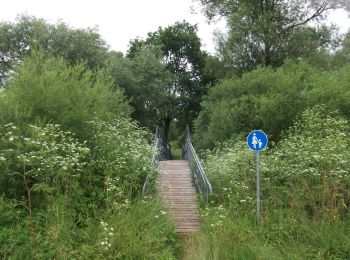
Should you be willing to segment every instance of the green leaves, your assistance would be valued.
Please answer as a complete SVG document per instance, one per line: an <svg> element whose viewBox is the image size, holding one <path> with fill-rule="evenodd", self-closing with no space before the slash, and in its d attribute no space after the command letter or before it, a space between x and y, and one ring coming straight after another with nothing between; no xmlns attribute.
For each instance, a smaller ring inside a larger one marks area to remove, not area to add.
<svg viewBox="0 0 350 260"><path fill-rule="evenodd" d="M171 26L164 28L160 28L156 31L148 34L148 37L144 40L137 39L131 42L127 57L136 60L142 58L144 50L155 47L160 48L160 52L157 57L165 68L161 70L160 79L163 79L162 85L159 92L154 92L157 96L151 96L145 106L156 104L158 106L153 110L157 111L154 115L159 123L164 127L166 137L168 137L169 128L172 121L176 119L178 124L184 128L186 124L196 117L199 111L199 105L202 95L206 93L205 80L205 68L206 54L201 51L201 45L200 40L197 34L197 26L184 22L178 22ZM152 75L154 73L147 73Z"/></svg>
<svg viewBox="0 0 350 260"><path fill-rule="evenodd" d="M25 177L30 179L31 185L31 189L34 191L47 193L51 195L58 195L61 191L73 193L79 179L86 169L86 162L90 155L90 150L82 145L68 132L61 131L59 125L47 125L44 127L30 126L31 130L26 134L14 134L13 129L14 125L10 123L7 127L7 132L2 133L8 140L7 144L3 142L1 144L4 151L4 156L6 163L6 168L5 173L17 172L21 175L25 175ZM9 147L15 147L16 151L12 153L7 153ZM9 178L21 180L19 176L15 175ZM3 192L12 187L5 188L4 186Z"/></svg>
<svg viewBox="0 0 350 260"><path fill-rule="evenodd" d="M209 90L209 94L202 103L202 110L195 124L196 131L195 136L198 145L204 148L213 148L215 143L224 141L241 134L246 134L253 129L264 129L268 134L271 140L278 141L281 137L281 133L291 126L293 121L307 108L320 104L325 104L330 110L338 110L344 116L349 119L349 113L350 105L348 97L350 92L348 76L349 72L349 66L345 66L339 71L330 72L311 66L304 62L295 63L287 60L284 65L278 69L261 68L245 74L240 78L233 78L224 81Z"/></svg>
<svg viewBox="0 0 350 260"><path fill-rule="evenodd" d="M319 217L327 219L339 219L345 217L348 211L348 203L350 199L349 189L350 185L350 153L348 148L350 144L349 129L348 121L334 113L329 112L325 106L318 106L303 112L300 118L284 135L283 139L274 147L270 150L261 154L262 190L264 207L270 209L290 208L305 211L313 217ZM255 181L255 176L254 154L250 152L242 138L226 143L212 152L206 154L205 170L213 187L213 194L212 198L214 205L223 205L244 210L254 207Z"/></svg>
<svg viewBox="0 0 350 260"><path fill-rule="evenodd" d="M90 135L86 121L91 120L96 116L106 120L112 114L114 116L129 115L130 109L124 99L122 92L118 89L112 90L113 81L107 71L101 70L94 72L87 69L85 65L81 64L71 67L61 58L47 57L41 52L32 55L24 60L23 64L17 67L16 74L12 80L8 82L5 90L6 94L0 101L0 104L3 103L4 109L0 116L0 122L13 122L20 126L30 123L42 122L47 123L51 122L60 124L64 130L74 131L81 140L85 140Z"/></svg>
<svg viewBox="0 0 350 260"><path fill-rule="evenodd" d="M85 62L90 69L96 69L103 66L106 58L107 49L106 44L101 38L97 31L93 29L73 29L63 23L59 23L55 25L49 24L45 20L29 16L18 16L16 23L0 23L0 78L10 75L14 67L23 61L25 57L34 49L44 49L46 53L65 58L72 65Z"/></svg>
<svg viewBox="0 0 350 260"><path fill-rule="evenodd" d="M108 199L112 203L123 203L126 199L130 200L139 195L142 189L143 182L148 174L154 180L155 170L151 161L153 150L152 146L148 142L150 137L148 133L141 129L135 124L127 120L120 119L116 119L108 122L107 121L95 120L90 123L94 134L93 141L95 145L94 153L96 165L98 170L105 177L105 187Z"/></svg>
<svg viewBox="0 0 350 260"><path fill-rule="evenodd" d="M286 58L299 59L322 55L322 49L333 49L337 44L337 39L333 35L334 29L323 26L319 28L309 27L308 23L312 22L316 23L322 21L326 15L328 10L333 9L337 6L334 1L324 0L292 1L278 0L274 1L218 0L198 0L202 5L206 15L209 20L213 20L217 17L226 17L228 30L227 34L217 34L217 45L218 52L226 66L231 68L235 73L240 74L262 66L268 66L277 67L281 66Z"/></svg>

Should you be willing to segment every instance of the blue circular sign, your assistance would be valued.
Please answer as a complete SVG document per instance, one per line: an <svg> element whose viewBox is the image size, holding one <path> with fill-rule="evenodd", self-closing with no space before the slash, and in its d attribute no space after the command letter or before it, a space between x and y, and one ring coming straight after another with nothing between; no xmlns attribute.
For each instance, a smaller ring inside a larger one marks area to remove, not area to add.
<svg viewBox="0 0 350 260"><path fill-rule="evenodd" d="M248 135L247 140L247 144L250 149L255 152L257 152L261 151L265 149L268 143L268 139L266 134L263 131L259 130L254 130Z"/></svg>

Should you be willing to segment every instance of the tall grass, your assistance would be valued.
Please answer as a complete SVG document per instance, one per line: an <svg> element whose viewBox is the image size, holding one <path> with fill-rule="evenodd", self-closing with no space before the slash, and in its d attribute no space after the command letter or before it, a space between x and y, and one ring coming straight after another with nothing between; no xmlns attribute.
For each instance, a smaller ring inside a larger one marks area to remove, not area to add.
<svg viewBox="0 0 350 260"><path fill-rule="evenodd" d="M209 207L202 212L204 222L201 230L190 239L190 259L350 259L350 181L349 122L321 106L305 111L302 116L285 135L284 139L267 152L263 152L261 159L262 215L261 223L257 226L255 214L255 175L254 154L250 152L243 141L238 140L227 143L213 152L207 152L206 172L213 185L213 191Z"/></svg>

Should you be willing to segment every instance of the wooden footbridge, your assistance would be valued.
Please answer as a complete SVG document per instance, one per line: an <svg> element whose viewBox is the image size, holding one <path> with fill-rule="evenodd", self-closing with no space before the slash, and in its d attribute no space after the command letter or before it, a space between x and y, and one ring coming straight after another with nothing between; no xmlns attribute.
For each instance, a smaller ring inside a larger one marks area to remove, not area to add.
<svg viewBox="0 0 350 260"><path fill-rule="evenodd" d="M197 155L191 142L188 126L186 129L186 136L183 148L183 160L171 160L170 146L166 142L161 130L157 127L156 130L156 139L155 141L156 151L153 157L153 161L157 166L158 171L157 186L157 192L158 196L164 203L168 210L170 216L174 222L177 232L183 235L187 235L199 229L200 225L199 202L208 203L208 196L211 191L211 186L205 175ZM149 181L145 181L144 192Z"/></svg>

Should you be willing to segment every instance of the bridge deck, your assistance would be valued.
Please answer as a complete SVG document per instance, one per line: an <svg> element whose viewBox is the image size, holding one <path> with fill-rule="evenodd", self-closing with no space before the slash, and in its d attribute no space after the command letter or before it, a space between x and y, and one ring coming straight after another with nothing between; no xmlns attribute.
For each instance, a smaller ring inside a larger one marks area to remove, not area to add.
<svg viewBox="0 0 350 260"><path fill-rule="evenodd" d="M192 184L192 180L189 166L187 161L183 160L174 160L170 161L160 161L158 167L158 186L157 188L159 197L164 201L169 213L175 224L177 232L185 235L190 233L199 229L200 225L200 219L196 197L196 191Z"/></svg>

